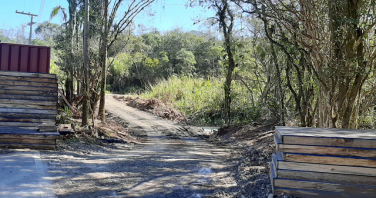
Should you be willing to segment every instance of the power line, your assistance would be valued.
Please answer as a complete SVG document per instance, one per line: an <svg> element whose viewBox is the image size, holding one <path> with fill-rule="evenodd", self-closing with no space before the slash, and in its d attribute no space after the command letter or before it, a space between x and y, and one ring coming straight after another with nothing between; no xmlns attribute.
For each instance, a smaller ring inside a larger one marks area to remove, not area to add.
<svg viewBox="0 0 376 198"><path fill-rule="evenodd" d="M34 23L35 25L35 22L33 22L33 18L38 16L39 15L28 13L23 12L25 11L19 12L16 10L16 13L19 14L27 15L31 17L31 21L28 25L30 26L29 41L29 44L31 44L32 32L32 27Z"/></svg>
<svg viewBox="0 0 376 198"><path fill-rule="evenodd" d="M42 17L45 3L45 0L41 0L41 3L39 12L38 16L39 14L38 19L38 24L40 22Z"/></svg>

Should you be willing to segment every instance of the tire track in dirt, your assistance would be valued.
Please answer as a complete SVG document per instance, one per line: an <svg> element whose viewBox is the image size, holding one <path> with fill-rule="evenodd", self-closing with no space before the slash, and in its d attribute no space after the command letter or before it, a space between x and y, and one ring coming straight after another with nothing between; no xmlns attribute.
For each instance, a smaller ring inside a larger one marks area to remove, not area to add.
<svg viewBox="0 0 376 198"><path fill-rule="evenodd" d="M61 149L57 151L47 151L43 153L43 158L49 165L49 174L56 194L60 197L142 197L152 198L167 197L173 198L232 197L239 191L234 176L234 164L228 161L231 154L229 149L220 147L198 138L189 136L187 131L183 130L181 126L171 121L165 120L142 111L127 106L107 95L106 102L106 110L129 123L129 130L147 135L141 143L131 147L127 144L113 144L105 146L91 145L83 145L79 143L66 144L65 147L74 146L73 149Z"/></svg>

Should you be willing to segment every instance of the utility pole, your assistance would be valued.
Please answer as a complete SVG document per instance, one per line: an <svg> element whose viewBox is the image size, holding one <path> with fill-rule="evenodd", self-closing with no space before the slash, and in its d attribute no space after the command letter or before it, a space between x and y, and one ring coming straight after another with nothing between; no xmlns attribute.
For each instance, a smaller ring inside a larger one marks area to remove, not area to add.
<svg viewBox="0 0 376 198"><path fill-rule="evenodd" d="M32 33L32 27L34 23L35 25L35 22L33 22L33 18L38 16L39 15L28 13L23 12L25 11L19 12L16 10L17 15L18 14L22 14L27 15L31 17L31 21L28 25L30 26L29 41L29 44L33 44L31 43Z"/></svg>

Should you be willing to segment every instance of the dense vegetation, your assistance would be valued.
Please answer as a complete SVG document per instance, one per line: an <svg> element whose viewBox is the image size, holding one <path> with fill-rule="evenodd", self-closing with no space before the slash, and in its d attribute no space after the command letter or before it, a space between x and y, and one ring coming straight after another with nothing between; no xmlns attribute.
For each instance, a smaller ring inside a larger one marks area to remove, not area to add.
<svg viewBox="0 0 376 198"><path fill-rule="evenodd" d="M217 31L183 31L177 28L166 32L151 31L140 35L134 34L133 20L142 10L135 12L135 8L129 7L123 17L113 17L116 12L116 6L124 1L118 0L111 4L107 1L91 0L89 40L89 79L86 84L83 75L84 68L83 47L84 2L79 0L68 0L69 5L66 23L59 25L44 23L37 28L37 38L33 43L50 45L54 47L53 61L59 68L65 95L70 101L74 100L74 93L85 95L84 87L88 87L92 112L96 109L98 101L102 101L101 94L107 91L118 93L135 94L148 98L158 98L182 111L191 121L201 124L235 124L267 121L284 125L289 124L303 126L353 128L375 128L375 65L376 3L372 0L339 0L335 1L325 0L294 1L288 0L277 1L261 0L189 0L187 6L200 6L214 10L216 15L205 20L210 27L218 27ZM130 6L132 2L137 2L146 7L155 1L134 0L123 6ZM0 39L7 42L15 41L3 34ZM57 6L53 13L55 15L64 10ZM106 14L106 10L112 11Z"/></svg>

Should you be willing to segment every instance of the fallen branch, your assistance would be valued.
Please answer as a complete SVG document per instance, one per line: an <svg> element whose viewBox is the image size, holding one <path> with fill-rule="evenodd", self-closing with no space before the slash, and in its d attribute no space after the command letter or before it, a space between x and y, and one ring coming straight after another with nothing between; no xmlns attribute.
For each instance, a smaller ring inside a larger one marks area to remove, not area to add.
<svg viewBox="0 0 376 198"><path fill-rule="evenodd" d="M77 112L77 109L72 106L68 101L65 96L61 91L62 90L58 89L59 92L63 98L65 102L68 106L71 112L72 110L74 114L75 113Z"/></svg>

